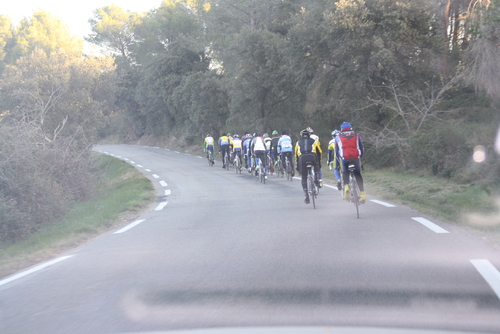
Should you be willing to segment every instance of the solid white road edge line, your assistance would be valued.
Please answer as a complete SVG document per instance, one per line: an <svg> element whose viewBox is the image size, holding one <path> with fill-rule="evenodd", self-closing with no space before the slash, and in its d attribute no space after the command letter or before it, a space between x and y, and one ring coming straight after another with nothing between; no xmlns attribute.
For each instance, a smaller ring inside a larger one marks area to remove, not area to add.
<svg viewBox="0 0 500 334"><path fill-rule="evenodd" d="M41 270L49 266L65 260L73 256L74 255L70 255L66 256L60 257L50 261L43 263L25 271L13 275L2 280L0 280L0 286L1 286L8 283L33 273L37 271Z"/></svg>
<svg viewBox="0 0 500 334"><path fill-rule="evenodd" d="M500 273L488 260L484 259L475 259L470 261L481 275L486 281L495 293L500 300Z"/></svg>
<svg viewBox="0 0 500 334"><path fill-rule="evenodd" d="M140 220L137 220L121 229L113 233L113 234L117 234L125 232L130 229L136 226L146 220L144 219Z"/></svg>
<svg viewBox="0 0 500 334"><path fill-rule="evenodd" d="M449 233L448 231L435 224L424 218L420 217L412 217L412 219L416 221L430 229L436 233Z"/></svg>
<svg viewBox="0 0 500 334"><path fill-rule="evenodd" d="M169 203L167 202L163 202L159 204L155 209L155 211L159 211L163 210L163 208Z"/></svg>
<svg viewBox="0 0 500 334"><path fill-rule="evenodd" d="M370 200L370 201L375 203L378 204L382 205L386 207L396 207L396 205L390 204L382 201L376 200Z"/></svg>

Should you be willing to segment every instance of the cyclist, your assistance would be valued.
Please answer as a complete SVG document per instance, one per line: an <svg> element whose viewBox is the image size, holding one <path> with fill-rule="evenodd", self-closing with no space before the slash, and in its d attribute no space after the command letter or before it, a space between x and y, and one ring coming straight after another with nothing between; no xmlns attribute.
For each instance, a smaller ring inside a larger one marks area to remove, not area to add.
<svg viewBox="0 0 500 334"><path fill-rule="evenodd" d="M310 202L309 195L307 191L307 164L310 163L312 164L315 172L315 183L319 188L319 182L318 177L319 169L318 154L317 154L320 149L317 141L310 137L310 133L307 128L300 132L301 138L295 145L295 162L298 170L301 175L301 181L305 196L304 200L307 205Z"/></svg>
<svg viewBox="0 0 500 334"><path fill-rule="evenodd" d="M204 152L208 153L207 154L207 159L209 155L210 154L212 159L214 159L214 143L215 141L213 137L209 134L208 133L204 141Z"/></svg>
<svg viewBox="0 0 500 334"><path fill-rule="evenodd" d="M271 147L271 143L272 139L269 137L268 133L264 133L264 135L263 136L266 148L266 153L267 155L270 151Z"/></svg>
<svg viewBox="0 0 500 334"><path fill-rule="evenodd" d="M238 137L240 136L238 134L234 134L232 142L233 144L233 151L231 159L233 162L236 155L237 155L240 163L240 167L242 164L241 154L242 150L242 139Z"/></svg>
<svg viewBox="0 0 500 334"><path fill-rule="evenodd" d="M358 184L362 203L366 202L366 197L364 189L363 179L361 173L361 158L364 153L364 147L360 135L352 130L352 126L348 121L341 124L341 131L335 140L335 154L340 160L342 164L344 187L344 198L348 199L350 195L350 191L348 183L349 178L349 174L347 162L351 161L355 164L355 169L354 173Z"/></svg>
<svg viewBox="0 0 500 334"><path fill-rule="evenodd" d="M282 161L282 165L285 166L285 157L288 157L288 160L291 165L292 173L292 177L295 175L294 168L293 150L292 139L288 135L286 131L282 131L282 135L279 140L277 146L277 151Z"/></svg>
<svg viewBox="0 0 500 334"><path fill-rule="evenodd" d="M311 127L308 127L307 130L308 130L310 134L310 138L314 139L317 142L318 150L316 153L318 157L319 171L318 175L319 187L321 188L323 184L322 183L322 173L321 164L322 152L319 136L316 135Z"/></svg>
<svg viewBox="0 0 500 334"><path fill-rule="evenodd" d="M332 164L334 175L337 181L337 187L339 191L343 189L342 188L339 169L340 169L340 164L338 160L338 158L335 153L335 140L336 136L341 132L339 130L335 130L331 132L332 138L329 143L328 148L328 165Z"/></svg>
<svg viewBox="0 0 500 334"><path fill-rule="evenodd" d="M230 140L228 136L224 134L222 134L220 138L218 143L219 145L219 153L222 152L222 161L223 165L222 168L224 168L226 167L224 163L226 154L229 154L230 146Z"/></svg>
<svg viewBox="0 0 500 334"><path fill-rule="evenodd" d="M272 133L271 145L270 150L270 157L272 161L270 162L272 163L276 162L278 158L278 143L280 139L280 138L279 134L277 130L274 130Z"/></svg>
<svg viewBox="0 0 500 334"><path fill-rule="evenodd" d="M243 150L245 157L245 165L248 170L249 173L251 173L251 161L250 146L252 139L252 135L248 133L247 133L243 140Z"/></svg>
<svg viewBox="0 0 500 334"><path fill-rule="evenodd" d="M267 180L267 160L266 147L265 143L264 138L261 134L257 132L252 140L251 145L251 153L256 159L260 159L262 163L264 170L264 175Z"/></svg>

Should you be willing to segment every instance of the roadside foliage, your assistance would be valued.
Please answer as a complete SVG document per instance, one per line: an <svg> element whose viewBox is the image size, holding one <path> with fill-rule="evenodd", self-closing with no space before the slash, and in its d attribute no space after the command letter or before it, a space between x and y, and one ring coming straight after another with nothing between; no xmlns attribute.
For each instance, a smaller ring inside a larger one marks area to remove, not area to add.
<svg viewBox="0 0 500 334"><path fill-rule="evenodd" d="M65 203L78 200L93 193L88 187L92 162L89 156L91 145L98 140L111 135L130 142L145 136L159 138L177 137L187 144L200 144L206 134L284 131L297 136L302 127L311 126L325 143L343 121L350 121L362 135L367 149L365 164L375 168L392 168L401 171L417 171L464 182L482 184L487 191L497 190L500 184L500 160L494 152L493 145L500 121L500 52L498 47L500 0L336 0L167 0L145 13L129 12L115 5L97 8L89 21L92 33L84 39L102 50L99 56L85 55L81 40L71 37L59 20L40 10L14 27L8 17L0 15L0 138L2 142L0 168L0 240L21 237L63 211ZM487 159L479 165L472 160L473 149L479 145L485 148ZM30 183L22 173L23 167L32 170ZM39 192L56 197L40 199Z"/></svg>

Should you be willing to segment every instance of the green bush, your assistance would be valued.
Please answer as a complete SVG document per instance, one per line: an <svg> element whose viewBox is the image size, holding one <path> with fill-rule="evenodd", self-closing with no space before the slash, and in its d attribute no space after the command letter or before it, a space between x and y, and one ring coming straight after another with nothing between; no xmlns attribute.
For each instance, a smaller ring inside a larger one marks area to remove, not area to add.
<svg viewBox="0 0 500 334"><path fill-rule="evenodd" d="M454 178L460 181L469 182L477 181L482 179L491 184L498 184L500 177L500 159L493 149L493 143L496 135L497 125L492 123L447 123L443 122L421 132L409 139L409 148L407 156L408 168L412 170L423 170L435 175L447 178ZM472 160L474 148L479 145L484 146L486 150L487 161L479 164Z"/></svg>

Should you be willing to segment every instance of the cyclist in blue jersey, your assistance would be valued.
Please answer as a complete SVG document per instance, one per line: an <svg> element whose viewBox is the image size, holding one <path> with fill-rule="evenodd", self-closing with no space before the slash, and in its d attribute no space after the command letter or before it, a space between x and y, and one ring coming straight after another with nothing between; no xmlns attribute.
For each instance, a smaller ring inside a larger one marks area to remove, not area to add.
<svg viewBox="0 0 500 334"><path fill-rule="evenodd" d="M277 146L277 153L279 154L282 161L283 166L285 166L285 157L288 157L288 161L290 162L292 171L292 178L295 174L294 169L293 148L292 139L288 135L286 131L282 131L282 136L279 138Z"/></svg>
<svg viewBox="0 0 500 334"><path fill-rule="evenodd" d="M251 173L251 163L250 146L252 139L252 135L248 134L247 133L245 137L243 140L243 153L245 157L245 166L248 170L249 173Z"/></svg>

